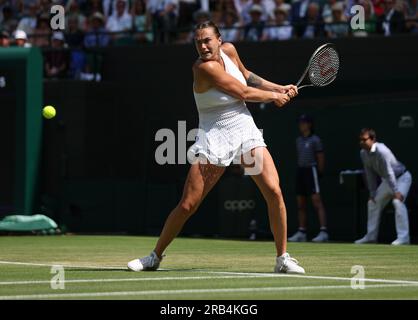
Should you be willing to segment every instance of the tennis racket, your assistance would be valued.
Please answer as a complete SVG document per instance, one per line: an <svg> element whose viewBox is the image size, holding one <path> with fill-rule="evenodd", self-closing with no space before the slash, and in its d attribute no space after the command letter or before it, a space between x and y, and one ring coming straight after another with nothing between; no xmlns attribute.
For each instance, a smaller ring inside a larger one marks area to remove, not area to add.
<svg viewBox="0 0 418 320"><path fill-rule="evenodd" d="M299 90L303 88L312 86L319 87L327 86L331 83L336 79L339 68L340 62L339 55L336 49L334 44L330 43L325 44L320 46L312 55L309 61L308 65L296 85Z"/></svg>

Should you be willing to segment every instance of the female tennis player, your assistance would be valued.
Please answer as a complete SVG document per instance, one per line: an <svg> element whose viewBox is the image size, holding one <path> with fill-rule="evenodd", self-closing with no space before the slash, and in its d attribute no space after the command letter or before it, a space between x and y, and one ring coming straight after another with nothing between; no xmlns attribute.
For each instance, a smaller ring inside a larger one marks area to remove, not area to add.
<svg viewBox="0 0 418 320"><path fill-rule="evenodd" d="M305 273L304 269L286 251L287 235L286 209L279 183L279 176L261 133L257 128L244 101L259 102L274 102L277 107L281 107L298 94L296 85L282 86L265 80L246 69L240 59L234 46L229 43L223 43L217 26L209 20L196 26L194 40L199 56L193 67L194 82L193 89L199 116L199 131L196 141L188 151L189 158L194 156L185 184L181 200L168 217L155 248L149 256L133 260L128 263L128 269L135 271L157 270L162 260L164 251L181 230L186 221L197 209L200 204L222 175L226 167L238 159L244 167L255 172L252 177L267 202L270 226L274 238L277 254L274 272L283 273Z"/></svg>

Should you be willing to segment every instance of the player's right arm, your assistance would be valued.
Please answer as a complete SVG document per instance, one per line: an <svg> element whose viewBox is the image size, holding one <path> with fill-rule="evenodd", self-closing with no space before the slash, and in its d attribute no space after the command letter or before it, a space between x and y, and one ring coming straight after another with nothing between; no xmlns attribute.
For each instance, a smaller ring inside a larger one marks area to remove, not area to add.
<svg viewBox="0 0 418 320"><path fill-rule="evenodd" d="M208 84L209 88L213 87L238 99L251 102L269 102L273 101L278 107L281 107L291 100L288 95L272 91L267 91L247 86L243 84L224 70L220 64L215 61L205 61L207 62L196 63L193 69L196 84L203 83Z"/></svg>

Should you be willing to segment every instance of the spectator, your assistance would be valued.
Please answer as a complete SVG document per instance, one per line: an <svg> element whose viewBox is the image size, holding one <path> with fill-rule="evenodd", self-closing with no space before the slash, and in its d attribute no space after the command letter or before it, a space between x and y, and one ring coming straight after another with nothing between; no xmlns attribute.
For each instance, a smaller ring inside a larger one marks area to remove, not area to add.
<svg viewBox="0 0 418 320"><path fill-rule="evenodd" d="M331 23L333 19L332 12L332 8L337 2L337 0L327 0L327 1L322 8L322 20L326 23ZM349 3L350 9L351 7ZM353 0L350 0L350 1L354 1ZM354 0L355 1L357 1L358 0ZM349 13L349 10L348 11Z"/></svg>
<svg viewBox="0 0 418 320"><path fill-rule="evenodd" d="M405 32L405 18L402 12L398 11L395 7L395 0L384 0L384 14L379 17L377 21L377 32L386 36L388 36Z"/></svg>
<svg viewBox="0 0 418 320"><path fill-rule="evenodd" d="M50 22L49 18L49 14L43 14L38 17L36 29L34 30L32 40L31 42L33 46L40 47L45 47L49 46L49 39L51 35L51 29L49 23Z"/></svg>
<svg viewBox="0 0 418 320"><path fill-rule="evenodd" d="M65 42L64 34L61 32L54 32L51 38L51 44L52 50L45 52L45 71L46 77L51 78L62 78L66 77L69 63L68 52L64 50L64 46Z"/></svg>
<svg viewBox="0 0 418 320"><path fill-rule="evenodd" d="M135 0L132 7L132 13L131 13L133 21L133 30L140 33L135 33L134 38L139 42L153 42L153 35L151 29L151 17L146 11L145 2L142 0Z"/></svg>
<svg viewBox="0 0 418 320"><path fill-rule="evenodd" d="M308 8L308 7L311 2L311 0L298 0L294 2L293 2L291 6L291 11L290 20L296 32L299 37L303 35L303 31L304 31L306 27L305 25Z"/></svg>
<svg viewBox="0 0 418 320"><path fill-rule="evenodd" d="M406 23L406 27L409 32L416 34L418 33L418 0L409 0L406 4L406 19L409 19ZM412 21L413 18L416 21Z"/></svg>
<svg viewBox="0 0 418 320"><path fill-rule="evenodd" d="M87 23L86 16L81 12L79 2L76 0L68 0L67 4L66 5L66 11L65 9L66 15L66 20L67 26L65 27L68 27L68 21L70 16L72 20L76 17L78 26L77 25L77 29L84 31L88 30L87 29Z"/></svg>
<svg viewBox="0 0 418 320"><path fill-rule="evenodd" d="M273 11L274 9L274 4L275 3L270 0L252 0L247 3L243 8L241 14L242 19L244 24L249 24L252 20L252 16L251 11L254 6L259 6L257 7L261 8L261 13L260 20L264 22L268 21L269 14L268 13Z"/></svg>
<svg viewBox="0 0 418 320"><path fill-rule="evenodd" d="M15 45L19 47L31 47L31 44L27 42L27 34L22 30L16 30L15 33L14 37L15 41Z"/></svg>
<svg viewBox="0 0 418 320"><path fill-rule="evenodd" d="M117 10L116 5L117 7L117 0L102 0L101 2L103 10L102 11L107 20L110 16L112 16L115 11ZM131 2L129 1L126 6L125 8L125 12L123 13L128 13L129 11L129 6Z"/></svg>
<svg viewBox="0 0 418 320"><path fill-rule="evenodd" d="M91 17L94 13L98 12L104 15L105 18L103 4L102 0L88 0L88 1L84 7L86 7L85 8L83 12L85 13L86 17ZM112 0L114 1L116 0Z"/></svg>
<svg viewBox="0 0 418 320"><path fill-rule="evenodd" d="M336 2L332 7L332 18L330 22L331 23L326 24L324 28L327 37L330 38L346 37L348 35L349 29L348 23L343 13L344 11L344 7L342 2Z"/></svg>
<svg viewBox="0 0 418 320"><path fill-rule="evenodd" d="M274 10L274 19L269 21L270 26L264 29L263 36L262 40L287 40L292 38L293 34L293 28L287 19L288 15L288 12L285 7L279 7Z"/></svg>
<svg viewBox="0 0 418 320"><path fill-rule="evenodd" d="M129 12L125 12L127 5L127 0L117 0L116 6L116 10L108 19L106 25L106 30L110 31L111 32L118 32L127 31L131 30L132 26L132 17L130 13Z"/></svg>
<svg viewBox="0 0 418 320"><path fill-rule="evenodd" d="M103 47L108 45L110 41L110 38L106 31L104 27L104 23L105 17L99 12L95 12L90 18L89 27L88 31L85 35L84 40L84 46L88 48L93 47Z"/></svg>
<svg viewBox="0 0 418 320"><path fill-rule="evenodd" d="M18 20L14 17L14 14L12 8L9 6L4 6L2 10L3 15L3 19L1 25L3 30L4 30L8 31L9 35L16 29L18 24Z"/></svg>
<svg viewBox="0 0 418 320"><path fill-rule="evenodd" d="M27 14L23 17L20 20L18 24L17 29L24 31L28 36L32 35L36 27L37 22L37 18L38 6L36 3L29 3L28 6Z"/></svg>
<svg viewBox="0 0 418 320"><path fill-rule="evenodd" d="M0 47L9 47L10 45L10 35L8 31L4 30L0 31Z"/></svg>
<svg viewBox="0 0 418 320"><path fill-rule="evenodd" d="M367 234L362 238L354 242L357 244L372 243L377 242L380 219L381 213L387 204L391 201L395 210L395 216L397 239L392 242L392 245L405 245L410 243L408 212L405 203L411 185L412 179L411 175L404 165L396 159L393 153L385 144L377 142L375 130L369 128L365 128L361 130L359 137L361 150L360 154L367 180L367 185L369 192L367 227ZM379 185L376 183L378 178L382 179Z"/></svg>
<svg viewBox="0 0 418 320"><path fill-rule="evenodd" d="M367 36L376 32L376 17L374 11L374 7L371 1L372 0L359 0L359 4L363 6L365 14L365 26L364 30L359 29L355 30L351 30L352 34L357 37Z"/></svg>
<svg viewBox="0 0 418 320"><path fill-rule="evenodd" d="M147 9L150 13L152 17L155 39L157 43L165 43L169 42L175 38L176 34L176 30L178 14L178 0L149 0L148 3Z"/></svg>
<svg viewBox="0 0 418 320"><path fill-rule="evenodd" d="M67 23L67 32L65 35L65 41L70 48L81 48L83 43L84 38L84 34L82 30L80 29L79 20L79 16L76 14L67 17L66 21Z"/></svg>
<svg viewBox="0 0 418 320"><path fill-rule="evenodd" d="M223 41L228 42L235 42L241 40L241 29L240 29L242 25L235 11L230 10L226 12L224 16L224 20L220 29L220 31Z"/></svg>
<svg viewBox="0 0 418 320"><path fill-rule="evenodd" d="M274 3L275 4L274 9L281 8L285 10L288 17L291 11L291 5L283 0L275 0ZM270 17L275 18L275 13Z"/></svg>
<svg viewBox="0 0 418 320"><path fill-rule="evenodd" d="M301 134L297 139L296 143L298 167L297 172L296 186L299 228L293 236L288 239L289 242L305 242L307 239L306 235L307 225L307 201L309 197L314 207L319 219L320 225L320 231L316 237L311 241L316 242L324 242L328 241L328 236L325 210L320 193L320 178L323 174L325 161L324 152L321 140L314 132L314 126L313 119L309 115L303 114L298 118L299 130Z"/></svg>
<svg viewBox="0 0 418 320"><path fill-rule="evenodd" d="M318 3L313 2L308 5L306 16L300 22L302 23L298 29L297 32L298 37L307 38L313 38L322 37L324 33L323 27L324 29L322 18Z"/></svg>
<svg viewBox="0 0 418 320"><path fill-rule="evenodd" d="M50 14L50 9L52 5L52 0L39 0L39 13L42 14Z"/></svg>
<svg viewBox="0 0 418 320"><path fill-rule="evenodd" d="M263 20L261 19L264 11L262 7L258 4L254 4L249 11L249 12L251 18L249 23L245 25L244 30L244 40L249 41L260 41L262 37L265 24Z"/></svg>
<svg viewBox="0 0 418 320"><path fill-rule="evenodd" d="M193 25L193 14L197 11L204 8L202 8L202 4L200 0L179 0L179 11L178 16L177 27L179 30L179 32L189 32L191 29ZM208 10L208 8L205 9Z"/></svg>

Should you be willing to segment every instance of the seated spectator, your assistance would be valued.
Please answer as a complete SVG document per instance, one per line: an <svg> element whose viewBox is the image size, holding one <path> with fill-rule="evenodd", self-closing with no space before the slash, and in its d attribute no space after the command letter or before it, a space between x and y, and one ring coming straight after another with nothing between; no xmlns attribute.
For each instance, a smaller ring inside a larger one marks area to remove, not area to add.
<svg viewBox="0 0 418 320"><path fill-rule="evenodd" d="M32 35L36 27L37 22L37 18L38 6L36 3L29 3L27 12L20 20L18 24L17 29L24 31L27 35Z"/></svg>
<svg viewBox="0 0 418 320"><path fill-rule="evenodd" d="M244 24L249 24L252 20L252 16L251 11L254 6L256 6L261 9L261 13L260 20L264 22L268 20L269 15L268 13L274 10L274 3L271 4L264 0L251 0L253 1L248 1L246 5L242 7L241 16Z"/></svg>
<svg viewBox="0 0 418 320"><path fill-rule="evenodd" d="M69 62L68 52L64 50L65 40L63 32L54 32L51 38L51 44L52 50L45 52L45 74L47 78L62 78L66 77L68 68Z"/></svg>
<svg viewBox="0 0 418 320"><path fill-rule="evenodd" d="M90 17L88 32L85 34L84 41L84 45L86 48L95 47L101 47L106 46L110 43L110 38L106 31L104 27L104 17L101 13L97 12Z"/></svg>
<svg viewBox="0 0 418 320"><path fill-rule="evenodd" d="M264 11L262 7L258 4L254 4L249 11L250 17L250 22L244 26L244 40L249 41L260 41L262 37L265 24L265 22L261 20Z"/></svg>
<svg viewBox="0 0 418 320"><path fill-rule="evenodd" d="M18 21L14 16L14 14L12 8L9 6L4 6L2 10L3 18L1 25L2 29L7 31L9 34L13 32L17 27L18 23Z"/></svg>
<svg viewBox="0 0 418 320"><path fill-rule="evenodd" d="M263 36L262 40L287 40L292 38L293 34L293 28L287 19L288 15L288 12L285 7L279 7L274 10L275 19L270 20L269 26L264 29Z"/></svg>
<svg viewBox="0 0 418 320"><path fill-rule="evenodd" d="M86 4L83 6L84 10L83 11L86 16L87 17L91 17L94 13L98 12L102 14L105 18L105 11L103 7L103 3L102 0L88 0ZM114 1L116 0L112 0Z"/></svg>
<svg viewBox="0 0 418 320"><path fill-rule="evenodd" d="M79 16L76 14L67 17L66 21L67 23L67 31L65 35L65 41L70 48L81 48L83 44L84 37L84 33L83 32L80 28L79 21Z"/></svg>
<svg viewBox="0 0 418 320"><path fill-rule="evenodd" d="M305 31L306 15L307 15L308 7L311 2L311 0L298 0L293 2L291 6L290 17L290 21L292 24L295 30L296 33L300 38L303 34L304 29Z"/></svg>
<svg viewBox="0 0 418 320"><path fill-rule="evenodd" d="M82 11L81 12L80 6L78 0L68 0L68 1L65 8L66 16L66 20L67 26L65 27L68 27L68 21L70 16L72 20L76 18L75 17L77 18L77 24L78 24L77 28L82 31L86 31L87 29L87 22L86 17Z"/></svg>
<svg viewBox="0 0 418 320"><path fill-rule="evenodd" d="M127 0L117 0L116 6L116 10L108 19L106 25L106 30L113 33L118 33L111 35L112 40L117 43L121 43L126 39L130 37L130 35L124 33L132 30L133 23L132 21L132 17L130 13L125 11L127 4Z"/></svg>
<svg viewBox="0 0 418 320"><path fill-rule="evenodd" d="M147 9L150 13L152 17L154 30L155 39L157 43L167 43L176 38L176 32L178 13L178 0L167 0L163 1L155 0L149 0L147 4Z"/></svg>
<svg viewBox="0 0 418 320"><path fill-rule="evenodd" d="M326 24L324 29L327 37L330 38L346 37L348 34L349 30L349 26L346 18L344 15L344 6L342 2L336 2L332 7L332 18L330 22L331 23Z"/></svg>
<svg viewBox="0 0 418 320"><path fill-rule="evenodd" d="M9 47L10 45L10 35L8 31L4 30L0 31L0 47Z"/></svg>
<svg viewBox="0 0 418 320"><path fill-rule="evenodd" d="M132 11L131 13L133 21L133 29L136 33L134 35L134 39L139 42L152 42L153 40L151 16L147 13L144 0L135 0L132 6Z"/></svg>
<svg viewBox="0 0 418 320"><path fill-rule="evenodd" d="M285 2L285 0L275 0L274 3L275 4L274 9L280 8L285 10L288 18L287 19L289 18L289 15L291 11L291 6L290 4ZM273 10L270 15L270 18L274 19L276 18L275 13L275 11Z"/></svg>
<svg viewBox="0 0 418 320"><path fill-rule="evenodd" d="M37 25L31 37L29 37L31 40L32 45L38 47L45 47L49 46L49 39L51 35L51 30L50 25L49 14L42 14L42 15L38 17L37 24Z"/></svg>
<svg viewBox="0 0 418 320"><path fill-rule="evenodd" d="M177 44L183 44L192 43L193 41L194 32L190 30L179 30L179 32L177 38L175 42ZM194 24L195 25L202 23L206 21L211 20L211 14L209 11L199 10L193 14L193 18Z"/></svg>
<svg viewBox="0 0 418 320"><path fill-rule="evenodd" d="M39 0L39 13L42 14L50 14L50 10L52 5L52 0Z"/></svg>
<svg viewBox="0 0 418 320"><path fill-rule="evenodd" d="M359 5L362 5L364 9L365 15L365 28L363 29L351 30L352 35L358 37L362 37L367 36L376 32L376 17L374 11L374 7L371 1L372 0L359 0Z"/></svg>
<svg viewBox="0 0 418 320"><path fill-rule="evenodd" d="M406 13L405 15L408 20L406 23L406 27L409 32L416 34L418 33L418 0L409 0L406 4Z"/></svg>
<svg viewBox="0 0 418 320"><path fill-rule="evenodd" d="M332 9L333 5L337 3L337 0L327 0L327 1L322 8L322 20L326 23L331 23L333 19L332 13ZM352 6L350 3L346 5L351 7ZM356 0L349 0L350 2L354 1L358 1ZM349 9L348 12L349 13ZM349 16L351 15L347 15ZM354 5L354 2L353 3Z"/></svg>
<svg viewBox="0 0 418 320"><path fill-rule="evenodd" d="M221 24L220 31L223 41L228 42L235 42L241 40L241 28L242 24L237 15L234 11L230 10L226 12L224 16L223 23Z"/></svg>
<svg viewBox="0 0 418 320"><path fill-rule="evenodd" d="M301 25L297 32L298 37L305 38L313 38L322 37L324 34L324 28L321 14L319 9L319 5L315 2L311 2L308 6L306 16L301 21Z"/></svg>
<svg viewBox="0 0 418 320"><path fill-rule="evenodd" d="M177 23L177 27L179 30L179 32L187 32L191 30L193 25L194 20L193 19L193 14L200 9L201 9L201 1L199 0L179 0L178 17Z"/></svg>
<svg viewBox="0 0 418 320"><path fill-rule="evenodd" d="M377 21L377 32L386 36L402 33L406 32L405 19L404 14L398 10L395 6L395 0L384 0L384 14L379 17Z"/></svg>
<svg viewBox="0 0 418 320"><path fill-rule="evenodd" d="M22 30L16 30L15 33L14 37L15 41L15 45L19 47L31 47L31 44L27 42L27 34Z"/></svg>

